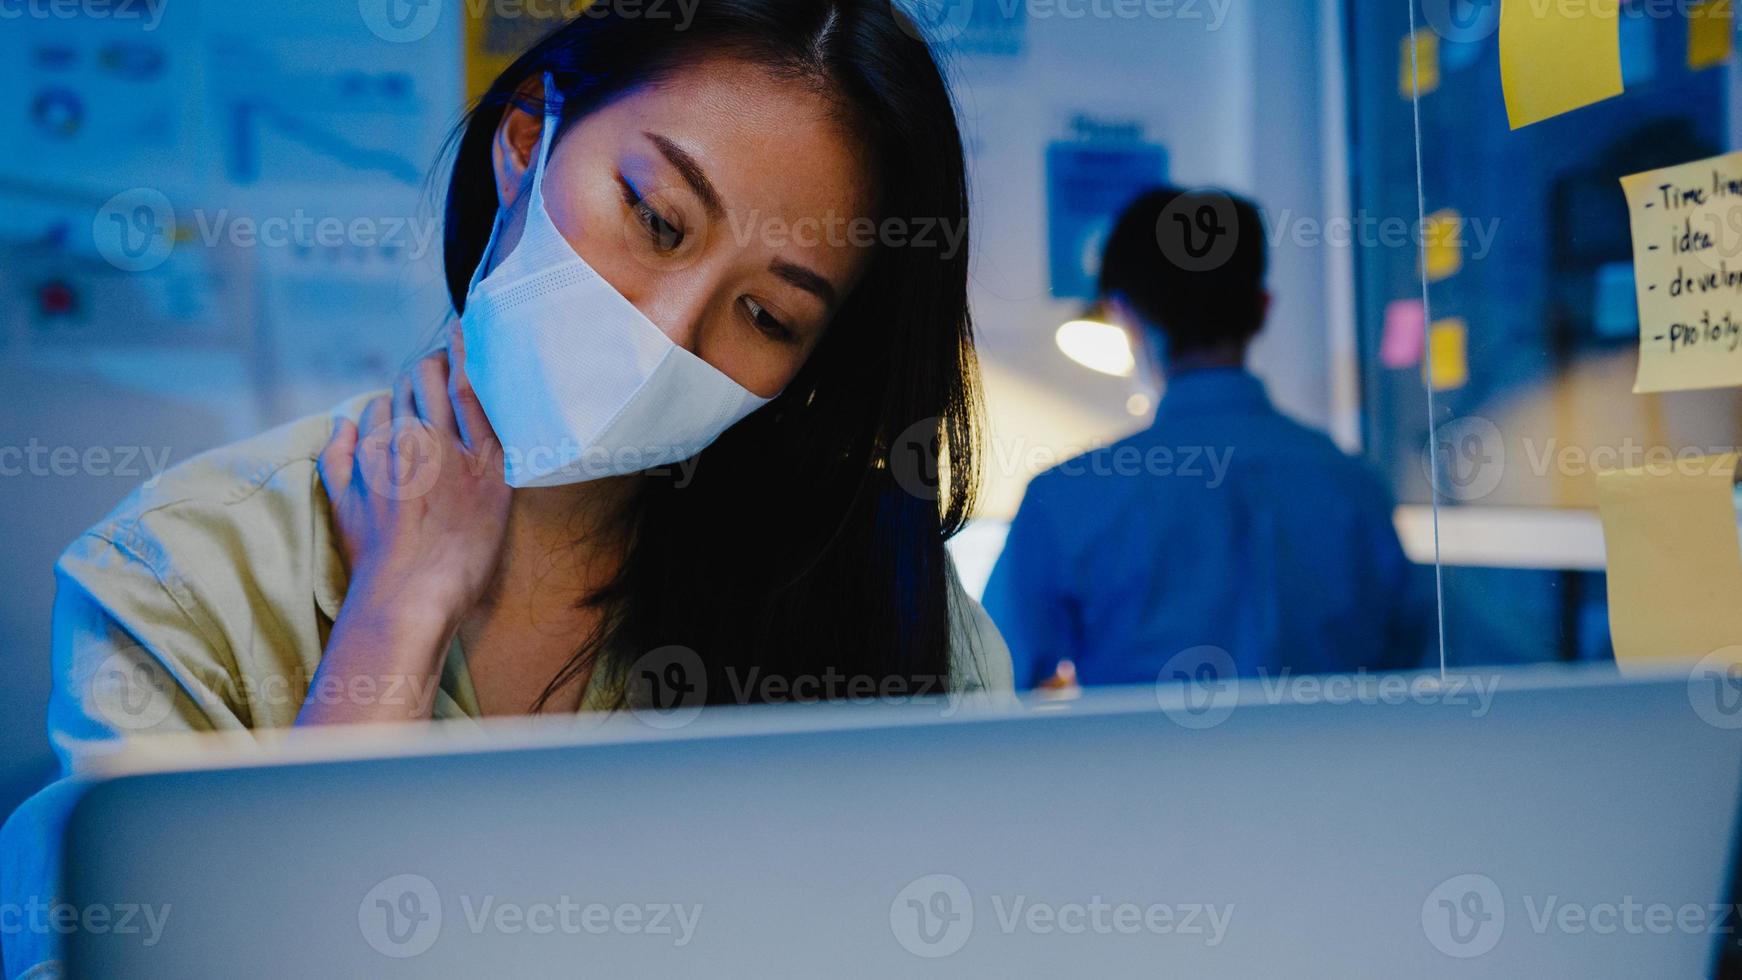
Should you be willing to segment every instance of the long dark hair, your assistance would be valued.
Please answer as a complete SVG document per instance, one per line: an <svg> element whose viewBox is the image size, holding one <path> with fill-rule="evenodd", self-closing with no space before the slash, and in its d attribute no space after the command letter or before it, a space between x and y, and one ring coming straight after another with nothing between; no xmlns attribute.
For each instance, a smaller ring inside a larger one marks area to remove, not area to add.
<svg viewBox="0 0 1742 980"><path fill-rule="evenodd" d="M627 515L628 553L614 581L588 599L606 613L535 705L586 672L623 681L637 657L671 646L688 648L704 667L706 701L763 700L745 679L843 676L936 690L949 676L952 631L945 541L967 520L973 502L978 398L967 290L967 190L961 139L945 79L918 31L888 0L700 0L689 23L620 14L605 0L536 43L498 77L461 125L445 209L444 264L450 295L459 312L497 211L490 145L509 105L539 110L517 92L548 70L564 95L564 126L616 96L707 56L732 55L829 92L841 106L875 176L875 217L932 222L963 231L951 248L881 243L803 369L779 398L728 431L696 460L689 484L651 475L642 478Z"/></svg>

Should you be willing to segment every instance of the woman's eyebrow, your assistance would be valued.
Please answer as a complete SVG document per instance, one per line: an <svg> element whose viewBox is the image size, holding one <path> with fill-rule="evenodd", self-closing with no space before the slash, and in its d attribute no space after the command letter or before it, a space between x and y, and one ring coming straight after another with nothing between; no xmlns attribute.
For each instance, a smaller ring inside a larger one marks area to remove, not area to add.
<svg viewBox="0 0 1742 980"><path fill-rule="evenodd" d="M833 285L825 278L811 269L780 259L776 259L770 263L770 271L793 286L812 293L821 299L828 307L833 308L837 295Z"/></svg>
<svg viewBox="0 0 1742 980"><path fill-rule="evenodd" d="M719 195L701 167L695 159L665 136L643 130L643 135L652 143L678 172L702 202L710 215L717 219L725 212Z"/></svg>

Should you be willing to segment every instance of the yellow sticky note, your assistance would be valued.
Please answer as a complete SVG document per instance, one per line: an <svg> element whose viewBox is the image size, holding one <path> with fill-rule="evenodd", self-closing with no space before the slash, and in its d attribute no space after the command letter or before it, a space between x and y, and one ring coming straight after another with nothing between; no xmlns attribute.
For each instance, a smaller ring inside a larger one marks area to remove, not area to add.
<svg viewBox="0 0 1742 980"><path fill-rule="evenodd" d="M1626 177L1621 181L1630 211L1640 326L1640 352L1635 394L1742 385L1742 221L1742 156L1741 152Z"/></svg>
<svg viewBox="0 0 1742 980"><path fill-rule="evenodd" d="M1624 88L1621 64L1618 0L1578 0L1574 2L1543 2L1539 0L1503 0L1499 28L1499 46L1503 87L1511 128L1516 129L1622 94Z"/></svg>
<svg viewBox="0 0 1742 980"><path fill-rule="evenodd" d="M1702 0L1688 9L1688 64L1691 69L1698 70L1721 65L1729 59L1734 51L1734 24L1732 0Z"/></svg>
<svg viewBox="0 0 1742 980"><path fill-rule="evenodd" d="M1610 625L1613 646L1618 663L1658 660L1699 660L1742 642L1742 554L1732 493L1739 456L1733 453L1720 456L1668 459L1632 469L1601 473L1596 480L1605 541Z"/></svg>
<svg viewBox="0 0 1742 980"><path fill-rule="evenodd" d="M1423 366L1424 379L1434 391L1440 391L1460 388L1468 382L1467 323L1461 318L1449 318L1434 322L1428 330L1428 357Z"/></svg>
<svg viewBox="0 0 1742 980"><path fill-rule="evenodd" d="M1463 221L1460 213L1453 209L1443 209L1425 217L1424 221L1422 251L1422 272L1430 282L1444 280L1459 272L1463 265Z"/></svg>
<svg viewBox="0 0 1742 980"><path fill-rule="evenodd" d="M1413 99L1417 94L1426 95L1438 89L1440 82L1440 62L1439 35L1431 30L1417 32L1412 36L1406 36L1402 39L1400 57L1400 93L1404 99Z"/></svg>

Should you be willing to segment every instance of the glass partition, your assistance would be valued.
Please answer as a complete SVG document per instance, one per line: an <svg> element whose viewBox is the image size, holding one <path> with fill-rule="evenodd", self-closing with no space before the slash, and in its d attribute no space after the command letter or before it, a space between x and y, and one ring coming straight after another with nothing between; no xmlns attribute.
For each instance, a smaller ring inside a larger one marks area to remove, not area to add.
<svg viewBox="0 0 1742 980"><path fill-rule="evenodd" d="M1661 200L1661 169L1712 160L1736 148L1734 28L1728 3L1419 2L1351 5L1357 204L1380 216L1411 215L1419 232L1416 249L1362 249L1359 274L1365 430L1375 460L1388 468L1401 503L1400 526L1439 558L1445 661L1450 665L1543 660L1607 660L1618 652L1611 631L1616 584L1601 520L1598 473L1643 468L1653 498L1678 492L1665 482L1738 445L1742 408L1725 351L1734 346L1724 326L1669 349L1671 321L1723 320L1737 292L1731 273L1742 213L1725 204L1732 165L1699 165L1671 182L1690 197L1678 209ZM1669 383L1654 383L1641 373L1641 351L1668 361ZM1640 656L1702 655L1709 651L1618 651ZM1630 192L1622 178L1653 173Z"/></svg>

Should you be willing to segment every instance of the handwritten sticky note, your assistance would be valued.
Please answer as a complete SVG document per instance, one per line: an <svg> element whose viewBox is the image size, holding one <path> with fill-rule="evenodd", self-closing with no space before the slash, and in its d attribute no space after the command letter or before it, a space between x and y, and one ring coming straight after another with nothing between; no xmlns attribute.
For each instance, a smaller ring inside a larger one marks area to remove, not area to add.
<svg viewBox="0 0 1742 980"><path fill-rule="evenodd" d="M1421 248L1421 270L1429 282L1438 282L1456 275L1464 268L1464 216L1451 208L1444 208L1427 216L1422 225Z"/></svg>
<svg viewBox="0 0 1742 980"><path fill-rule="evenodd" d="M1618 0L1581 0L1577 3L1546 0L1503 0L1499 28L1499 46L1503 87L1511 129L1521 128L1623 93L1620 47Z"/></svg>
<svg viewBox="0 0 1742 980"><path fill-rule="evenodd" d="M1438 34L1430 30L1424 30L1403 38L1401 42L1399 84L1400 93L1404 99L1414 98L1417 94L1426 95L1438 89L1440 82L1440 39Z"/></svg>
<svg viewBox="0 0 1742 980"><path fill-rule="evenodd" d="M1688 9L1688 47L1687 58L1690 69L1699 70L1717 66L1726 62L1734 52L1734 21L1732 0L1702 0Z"/></svg>
<svg viewBox="0 0 1742 980"><path fill-rule="evenodd" d="M1461 318L1448 318L1434 323L1428 330L1428 357L1423 366L1424 380L1435 392L1462 388L1468 381L1468 331L1466 322Z"/></svg>
<svg viewBox="0 0 1742 980"><path fill-rule="evenodd" d="M1742 233L1742 156L1742 152L1622 178L1631 217L1640 327L1640 354L1635 393L1643 393L1742 385Z"/></svg>
<svg viewBox="0 0 1742 980"><path fill-rule="evenodd" d="M1612 643L1618 663L1671 659L1699 659L1742 641L1742 558L1733 493L1738 456L1732 455L1664 460L1638 468L1600 473L1596 483L1604 532Z"/></svg>
<svg viewBox="0 0 1742 980"><path fill-rule="evenodd" d="M1425 345L1426 323L1426 307L1420 299L1393 301L1386 309L1380 352L1381 363L1388 368L1397 369L1413 367L1421 362Z"/></svg>

